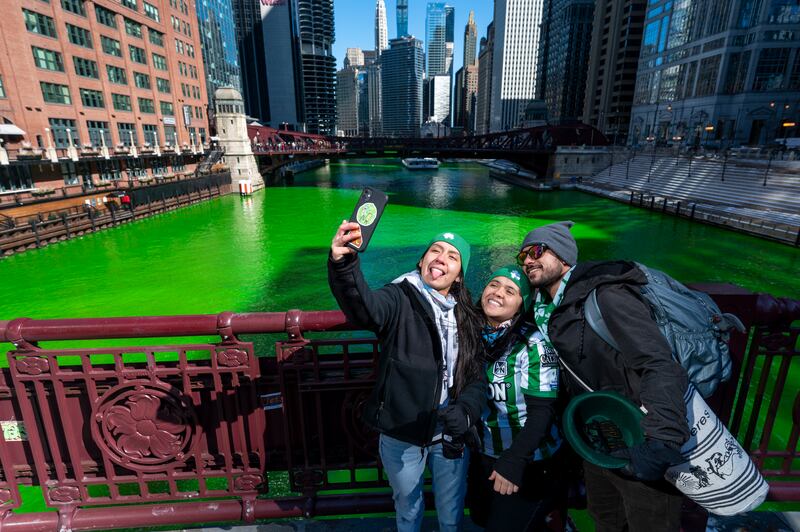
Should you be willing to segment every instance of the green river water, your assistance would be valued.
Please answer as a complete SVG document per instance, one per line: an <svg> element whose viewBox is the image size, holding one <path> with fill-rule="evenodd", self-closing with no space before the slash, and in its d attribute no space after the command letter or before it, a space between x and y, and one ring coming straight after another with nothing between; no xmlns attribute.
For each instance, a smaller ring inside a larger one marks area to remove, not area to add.
<svg viewBox="0 0 800 532"><path fill-rule="evenodd" d="M0 320L27 317L36 319L238 312L335 309L335 303L327 287L326 260L330 240L342 218L348 218L363 186L379 187L390 195L389 204L363 260L364 276L376 287L413 268L430 237L445 230L458 232L472 244L472 258L466 280L475 296L493 268L511 262L525 233L538 225L566 219L574 220L581 260L623 258L636 260L666 271L683 282L715 281L735 283L751 290L800 298L800 249L637 208L574 191L536 192L519 189L491 179L485 166L467 163L446 163L436 171L408 171L395 160L366 160L334 163L297 176L293 185L266 189L247 199L232 195L0 260ZM257 342L260 354L272 353L272 341Z"/></svg>

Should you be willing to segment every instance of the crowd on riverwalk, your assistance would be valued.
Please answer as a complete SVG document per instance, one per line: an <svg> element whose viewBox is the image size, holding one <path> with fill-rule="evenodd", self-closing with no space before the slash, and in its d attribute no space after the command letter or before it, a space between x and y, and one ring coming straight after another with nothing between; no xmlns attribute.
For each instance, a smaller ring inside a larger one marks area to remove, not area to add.
<svg viewBox="0 0 800 532"><path fill-rule="evenodd" d="M522 239L517 256L497 265L474 301L465 281L473 249L452 227L430 238L413 268L377 290L369 287L361 271L362 229L378 221L372 217L365 223L342 221L332 240L328 263L329 288L350 323L375 333L381 346L375 386L363 412L363 421L379 432L379 457L392 489L398 531L422 529L424 470L429 468L440 531L462 530L465 505L474 524L496 531L566 530L570 493L585 489L587 507L598 531L679 531L685 493L714 513L730 514L752 509L766 497L766 483L749 460L735 441L701 468L693 457L701 437L692 426L694 401L702 401L694 390L710 391L725 375L724 359L719 368L710 361L701 366L681 360L654 319L644 289L654 273L645 267L628 261L578 262L579 249L568 220L534 228ZM713 475L736 480L738 490L731 489ZM713 502L702 490L714 484ZM735 325L736 318L725 314L721 318ZM727 325L717 322L716 330L724 332Z"/></svg>

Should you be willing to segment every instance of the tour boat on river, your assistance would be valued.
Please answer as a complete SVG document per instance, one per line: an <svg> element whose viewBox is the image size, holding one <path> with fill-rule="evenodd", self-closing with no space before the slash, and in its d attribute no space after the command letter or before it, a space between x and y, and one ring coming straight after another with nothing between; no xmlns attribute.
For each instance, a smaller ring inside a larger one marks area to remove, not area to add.
<svg viewBox="0 0 800 532"><path fill-rule="evenodd" d="M435 158L403 158L401 160L403 165L407 168L411 170L438 169L440 162Z"/></svg>

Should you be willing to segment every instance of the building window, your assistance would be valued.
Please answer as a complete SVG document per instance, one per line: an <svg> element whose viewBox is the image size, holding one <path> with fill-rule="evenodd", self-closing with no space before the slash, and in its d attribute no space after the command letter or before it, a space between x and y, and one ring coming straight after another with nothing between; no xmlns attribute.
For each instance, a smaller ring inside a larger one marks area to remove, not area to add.
<svg viewBox="0 0 800 532"><path fill-rule="evenodd" d="M743 92L745 86L751 54L750 50L743 52L737 52L730 55L724 90L725 94L735 94Z"/></svg>
<svg viewBox="0 0 800 532"><path fill-rule="evenodd" d="M83 0L61 0L61 5L63 9L70 12L80 16L86 16Z"/></svg>
<svg viewBox="0 0 800 532"><path fill-rule="evenodd" d="M167 71L168 69L167 61L166 57L160 55L153 52L152 56L153 60L153 64L156 69Z"/></svg>
<svg viewBox="0 0 800 532"><path fill-rule="evenodd" d="M798 4L797 0L771 0L767 16L767 24L795 24L800 22L800 4Z"/></svg>
<svg viewBox="0 0 800 532"><path fill-rule="evenodd" d="M95 79L99 79L99 70L96 62L94 61L79 57L74 56L73 60L75 71L78 76L86 77Z"/></svg>
<svg viewBox="0 0 800 532"><path fill-rule="evenodd" d="M155 113L154 101L151 99L138 97L138 104L140 112L152 114Z"/></svg>
<svg viewBox="0 0 800 532"><path fill-rule="evenodd" d="M127 85L127 80L126 71L122 68L111 65L107 65L107 72L109 81L116 84Z"/></svg>
<svg viewBox="0 0 800 532"><path fill-rule="evenodd" d="M121 179L120 165L118 160L113 160L105 161L101 160L99 163L100 181L104 182L113 181L117 181Z"/></svg>
<svg viewBox="0 0 800 532"><path fill-rule="evenodd" d="M758 62L755 73L752 91L758 91L778 90L782 87L787 70L790 48L767 48L760 51Z"/></svg>
<svg viewBox="0 0 800 532"><path fill-rule="evenodd" d="M158 145L158 131L156 125L145 124L142 126L144 134L144 141L154 146Z"/></svg>
<svg viewBox="0 0 800 532"><path fill-rule="evenodd" d="M124 6L134 10L137 10L137 0L121 0L121 4Z"/></svg>
<svg viewBox="0 0 800 532"><path fill-rule="evenodd" d="M171 125L164 125L165 143L177 145L176 127Z"/></svg>
<svg viewBox="0 0 800 532"><path fill-rule="evenodd" d="M129 51L130 59L135 62L142 64L146 64L146 54L144 49L137 47L133 45L129 45Z"/></svg>
<svg viewBox="0 0 800 532"><path fill-rule="evenodd" d="M200 142L204 144L205 144L206 140L206 132L205 128L201 128L203 127L199 128Z"/></svg>
<svg viewBox="0 0 800 532"><path fill-rule="evenodd" d="M120 42L114 39L105 36L101 36L101 45L104 52L110 55L118 57L122 57Z"/></svg>
<svg viewBox="0 0 800 532"><path fill-rule="evenodd" d="M157 88L159 92L166 93L170 93L171 91L170 82L168 79L160 78L156 78L157 82Z"/></svg>
<svg viewBox="0 0 800 532"><path fill-rule="evenodd" d="M151 89L151 84L149 75L142 73L134 72L134 80L136 88L146 89Z"/></svg>
<svg viewBox="0 0 800 532"><path fill-rule="evenodd" d="M65 85L56 84L44 82L40 82L42 92L44 101L50 103L67 104L71 104L71 99L69 89L69 87Z"/></svg>
<svg viewBox="0 0 800 532"><path fill-rule="evenodd" d="M71 161L62 161L60 165L62 175L64 184L68 186L71 185L75 185L79 184L79 178L77 173L76 164Z"/></svg>
<svg viewBox="0 0 800 532"><path fill-rule="evenodd" d="M26 166L0 166L0 192L7 192L33 189L33 181L31 175L30 167Z"/></svg>
<svg viewBox="0 0 800 532"><path fill-rule="evenodd" d="M87 48L93 48L93 45L91 35L89 31L83 28L69 24L66 24L67 32L69 41L73 44Z"/></svg>
<svg viewBox="0 0 800 532"><path fill-rule="evenodd" d="M100 121L87 121L87 125L89 137L89 142L94 146L102 146L104 141L106 146L111 146L112 142L108 122Z"/></svg>
<svg viewBox="0 0 800 532"><path fill-rule="evenodd" d="M0 76L0 98L6 98L7 96L6 92L4 87L3 80L2 76Z"/></svg>
<svg viewBox="0 0 800 532"><path fill-rule="evenodd" d="M97 108L105 108L104 102L103 93L99 91L81 88L80 91L80 96L84 107Z"/></svg>
<svg viewBox="0 0 800 532"><path fill-rule="evenodd" d="M124 22L125 28L127 34L135 37L142 38L142 25L128 18L124 18Z"/></svg>
<svg viewBox="0 0 800 532"><path fill-rule="evenodd" d="M57 36L54 22L52 18L29 10L23 9L24 19L25 19L26 29L30 32L54 38L58 37Z"/></svg>
<svg viewBox="0 0 800 532"><path fill-rule="evenodd" d="M158 31L148 27L148 34L150 43L159 46L164 47L164 33Z"/></svg>
<svg viewBox="0 0 800 532"><path fill-rule="evenodd" d="M181 40L175 39L175 45L176 53L181 54L179 55L184 55L184 44Z"/></svg>
<svg viewBox="0 0 800 532"><path fill-rule="evenodd" d="M719 71L721 55L717 55L703 59L700 63L695 94L696 97L711 95L715 93Z"/></svg>
<svg viewBox="0 0 800 532"><path fill-rule="evenodd" d="M115 110L124 111L132 111L131 99L128 95L118 94L112 93L112 98L113 106Z"/></svg>
<svg viewBox="0 0 800 532"><path fill-rule="evenodd" d="M174 110L172 102L168 102L162 101L161 100L160 105L161 114L167 116L174 116Z"/></svg>
<svg viewBox="0 0 800 532"><path fill-rule="evenodd" d="M76 121L71 119L66 119L50 118L49 121L50 127L55 145L56 148L65 148L70 146L69 140L71 134L73 144L79 144L80 141L76 127ZM69 128L70 133L66 133Z"/></svg>
<svg viewBox="0 0 800 532"><path fill-rule="evenodd" d="M117 28L116 19L116 15L114 12L99 5L95 5L95 13L97 22L112 28Z"/></svg>
<svg viewBox="0 0 800 532"><path fill-rule="evenodd" d="M160 22L160 16L159 11L157 7L146 2L143 3L144 9L144 14L149 18L157 22Z"/></svg>
<svg viewBox="0 0 800 532"><path fill-rule="evenodd" d="M800 53L796 53L789 84L789 90L795 90L800 89ZM0 97L3 97L2 88L2 80L0 77Z"/></svg>
<svg viewBox="0 0 800 532"><path fill-rule="evenodd" d="M57 52L32 46L32 51L35 64L38 68L55 71L63 72L65 71L61 54Z"/></svg>
<svg viewBox="0 0 800 532"><path fill-rule="evenodd" d="M138 138L137 133L135 128L135 124L131 123L118 123L119 142L127 146L131 146L133 141L133 145L138 144Z"/></svg>

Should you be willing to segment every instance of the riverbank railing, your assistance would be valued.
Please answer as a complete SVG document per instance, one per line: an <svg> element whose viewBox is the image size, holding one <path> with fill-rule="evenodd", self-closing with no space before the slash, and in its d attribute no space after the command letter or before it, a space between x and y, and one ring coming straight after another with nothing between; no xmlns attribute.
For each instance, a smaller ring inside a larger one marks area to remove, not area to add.
<svg viewBox="0 0 800 532"><path fill-rule="evenodd" d="M35 320L22 318L0 323L0 337L11 344L0 380L0 527L4 531L74 530L197 523L250 522L261 519L392 511L392 502L378 458L376 436L361 420L364 404L374 384L378 346L372 335L354 333L339 311L293 312L85 319ZM800 425L799 359L800 302L751 293L729 285L702 285L724 309L740 315L750 332L733 336L734 379L719 389L712 402L768 478L773 501L800 501L800 466L796 458ZM50 512L21 513L23 486L39 487ZM288 472L286 485L280 485L279 472ZM274 356L264 345L275 340Z"/></svg>

